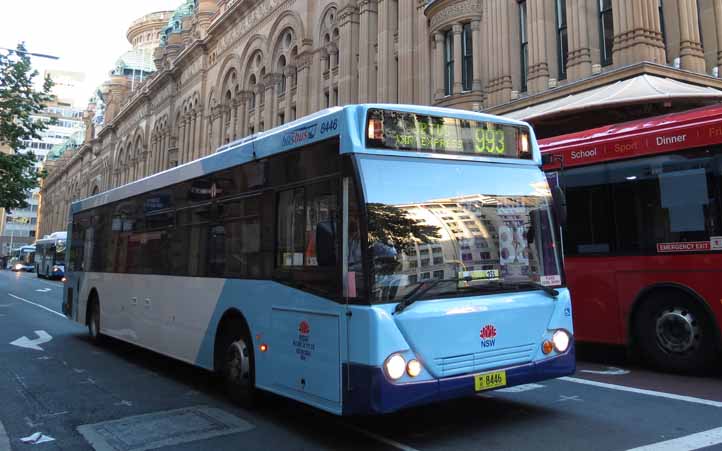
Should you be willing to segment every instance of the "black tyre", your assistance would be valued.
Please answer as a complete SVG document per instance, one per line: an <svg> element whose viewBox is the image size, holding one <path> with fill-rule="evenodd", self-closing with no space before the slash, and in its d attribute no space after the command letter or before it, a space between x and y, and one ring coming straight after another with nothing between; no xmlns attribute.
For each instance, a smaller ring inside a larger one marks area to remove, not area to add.
<svg viewBox="0 0 722 451"><path fill-rule="evenodd" d="M97 298L94 297L90 299L88 306L89 310L88 315L88 327L89 335L92 341L96 344L101 344L103 337L100 331L100 311L99 302Z"/></svg>
<svg viewBox="0 0 722 451"><path fill-rule="evenodd" d="M639 350L643 359L652 366L664 371L687 373L695 373L709 368L717 357L719 341L717 328L713 319L699 303L683 293L674 290L654 295L644 302L637 314L634 326Z"/></svg>
<svg viewBox="0 0 722 451"><path fill-rule="evenodd" d="M257 400L257 394L255 388L255 363L253 345L249 332L242 321L238 320L226 323L221 331L221 335L218 344L220 370L219 372L222 377L226 393L233 402L244 407L253 407Z"/></svg>

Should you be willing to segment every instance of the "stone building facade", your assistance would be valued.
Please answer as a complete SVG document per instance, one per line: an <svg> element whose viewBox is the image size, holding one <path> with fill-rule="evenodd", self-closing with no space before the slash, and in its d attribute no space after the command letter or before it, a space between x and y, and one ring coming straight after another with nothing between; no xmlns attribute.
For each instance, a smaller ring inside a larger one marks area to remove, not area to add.
<svg viewBox="0 0 722 451"><path fill-rule="evenodd" d="M45 217L40 235L65 228L69 203L206 155L225 143L282 124L329 106L361 102L415 103L481 110L502 114L588 90L640 74L651 74L701 86L722 88L719 72L722 64L722 0L213 0L185 0L163 28L143 29L143 36L156 36L159 43L154 55L157 72L131 88L126 76L113 76L105 86L107 97L104 127L95 129L88 116L86 143L57 161L42 188ZM130 31L139 25L137 20L127 35L131 43L140 38Z"/></svg>

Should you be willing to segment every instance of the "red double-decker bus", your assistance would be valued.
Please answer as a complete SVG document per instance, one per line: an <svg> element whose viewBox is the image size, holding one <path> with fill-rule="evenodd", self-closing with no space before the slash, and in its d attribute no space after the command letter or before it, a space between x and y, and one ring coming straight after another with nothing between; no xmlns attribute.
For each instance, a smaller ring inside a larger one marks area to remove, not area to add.
<svg viewBox="0 0 722 451"><path fill-rule="evenodd" d="M542 140L540 144L546 163L545 168L551 181L559 183L566 195L568 217L563 236L567 281L573 295L575 331L578 341L632 345L650 363L659 368L674 371L695 371L714 365L722 349L722 130L722 106L715 106L609 126Z"/></svg>

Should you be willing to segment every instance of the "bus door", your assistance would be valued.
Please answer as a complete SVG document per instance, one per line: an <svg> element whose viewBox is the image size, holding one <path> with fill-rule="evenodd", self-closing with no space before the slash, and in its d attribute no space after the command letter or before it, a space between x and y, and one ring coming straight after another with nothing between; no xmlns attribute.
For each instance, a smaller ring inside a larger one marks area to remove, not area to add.
<svg viewBox="0 0 722 451"><path fill-rule="evenodd" d="M297 276L304 286L313 286L315 292L328 290L330 299L310 293L297 292L289 295L285 305L273 303L272 324L273 337L271 346L277 359L274 363L273 381L285 389L291 389L296 396L309 403L340 410L341 406L341 378L342 357L347 353L346 340L347 304L338 300L343 296L340 265L343 260L342 245L347 234L347 202L339 202L340 185L344 185L346 193L348 183L336 179L305 186L302 191L297 188L279 194L279 218L286 223L279 224L279 232L284 248L282 266L304 266L304 271ZM286 237L304 235L292 233L302 224L305 235L303 246L286 246ZM285 211L293 211L294 218L283 216Z"/></svg>

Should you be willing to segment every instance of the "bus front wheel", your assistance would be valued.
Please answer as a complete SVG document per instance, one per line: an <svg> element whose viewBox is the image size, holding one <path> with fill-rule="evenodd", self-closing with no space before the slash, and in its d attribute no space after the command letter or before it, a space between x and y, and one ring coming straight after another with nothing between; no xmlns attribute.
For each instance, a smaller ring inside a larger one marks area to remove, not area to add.
<svg viewBox="0 0 722 451"><path fill-rule="evenodd" d="M88 322L87 320L89 335L94 344L100 344L102 340L102 336L100 332L100 310L98 298L92 297L89 303Z"/></svg>
<svg viewBox="0 0 722 451"><path fill-rule="evenodd" d="M254 403L256 397L255 388L255 365L252 341L246 327L239 321L234 321L223 328L220 343L222 355L222 369L221 373L227 394L234 403L250 408Z"/></svg>
<svg viewBox="0 0 722 451"><path fill-rule="evenodd" d="M655 367L665 371L688 373L700 372L712 364L717 354L717 335L714 321L701 305L683 293L675 291L658 292L646 300L639 309L635 324L639 349L645 361Z"/></svg>

